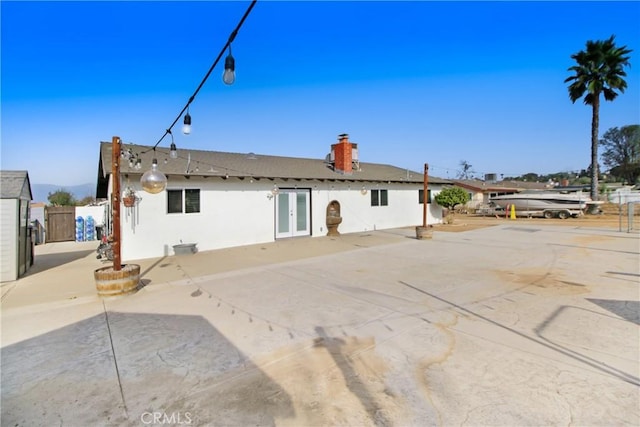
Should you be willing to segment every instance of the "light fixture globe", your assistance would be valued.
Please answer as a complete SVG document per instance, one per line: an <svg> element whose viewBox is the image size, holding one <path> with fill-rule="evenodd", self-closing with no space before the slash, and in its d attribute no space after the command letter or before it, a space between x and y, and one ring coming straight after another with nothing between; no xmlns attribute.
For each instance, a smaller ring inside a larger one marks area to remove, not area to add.
<svg viewBox="0 0 640 427"><path fill-rule="evenodd" d="M160 171L158 169L157 159L153 159L152 166L151 170L148 171L143 174L140 181L143 190L147 192L152 194L156 194L162 192L166 188L167 180L166 176Z"/></svg>
<svg viewBox="0 0 640 427"><path fill-rule="evenodd" d="M235 61L230 52L225 60L225 67L223 75L223 82L228 85L232 85L235 81Z"/></svg>
<svg viewBox="0 0 640 427"><path fill-rule="evenodd" d="M189 135L191 132L191 117L188 111L184 117L184 124L182 130L182 131L185 135Z"/></svg>

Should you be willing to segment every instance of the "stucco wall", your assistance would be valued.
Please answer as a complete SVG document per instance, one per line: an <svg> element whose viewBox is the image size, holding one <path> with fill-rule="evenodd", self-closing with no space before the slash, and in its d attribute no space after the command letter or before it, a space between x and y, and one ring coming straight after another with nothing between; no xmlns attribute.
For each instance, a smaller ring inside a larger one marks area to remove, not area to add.
<svg viewBox="0 0 640 427"><path fill-rule="evenodd" d="M86 220L87 216L92 216L96 225L99 225L104 223L105 206L76 206L75 211L75 217L81 216Z"/></svg>
<svg viewBox="0 0 640 427"><path fill-rule="evenodd" d="M469 190L466 190L470 193L473 193L473 197L469 203L467 205L471 208L479 208L479 207L488 203L488 196L481 192L473 192Z"/></svg>
<svg viewBox="0 0 640 427"><path fill-rule="evenodd" d="M275 241L275 209L276 197L272 197L271 191L276 183L280 189L309 189L311 196L311 236L326 236L326 208L329 202L336 199L340 204L343 221L339 228L340 233L346 233L418 225L422 223L422 205L418 203L418 190L422 186L411 184L393 184L371 188L388 189L389 206L371 206L370 186L366 184L367 192L363 196L361 189L363 184L309 181L294 181L248 180L209 178L202 180L195 178L171 177L167 189L200 189L200 213L180 214L167 214L167 191L154 195L142 191L138 182L131 184L141 199L135 208L126 208L121 204L122 261L173 255L173 245L181 243L196 243L199 251ZM442 217L441 208L433 202L429 207L428 223L432 224L441 222ZM440 188L435 185L432 189L432 198Z"/></svg>
<svg viewBox="0 0 640 427"><path fill-rule="evenodd" d="M422 224L423 207L418 202L418 192L423 186L410 184L364 185L366 193L362 194L362 184L348 184L322 183L312 190L312 207L314 220L313 227L313 236L325 235L327 231L325 223L327 205L333 200L340 202L342 222L338 228L341 233L348 233L392 228L418 225ZM388 206L371 206L371 189L375 190L388 189ZM433 202L429 205L427 222L433 224L442 222L442 209ZM440 187L432 187L432 198L440 191Z"/></svg>
<svg viewBox="0 0 640 427"><path fill-rule="evenodd" d="M198 250L208 250L270 241L274 239L273 229L274 219L274 201L267 197L273 186L272 182L256 182L250 186L242 182L223 181L219 180L213 184L209 181L198 182L174 177L168 185L166 189L200 189L200 213L180 214L167 214L167 191L151 194L143 192L138 183L132 185L141 199L135 208L126 208L121 205L121 219L122 239L121 252L123 260L173 255L173 245L181 243L197 243Z"/></svg>

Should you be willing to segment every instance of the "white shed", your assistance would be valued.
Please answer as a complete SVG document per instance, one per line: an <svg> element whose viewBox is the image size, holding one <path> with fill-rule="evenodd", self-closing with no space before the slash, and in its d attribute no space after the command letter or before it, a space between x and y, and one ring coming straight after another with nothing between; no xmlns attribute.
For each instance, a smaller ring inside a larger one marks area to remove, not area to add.
<svg viewBox="0 0 640 427"><path fill-rule="evenodd" d="M313 159L273 156L250 153L233 153L179 149L177 158L172 159L167 148L130 145L123 147L123 155L133 157L120 159L122 192L130 187L137 194L133 207L121 206L121 253L124 260L174 255L173 245L195 243L199 251L269 242L290 237L311 237L327 235L330 223L338 222L337 233L347 233L421 225L423 215L422 200L424 173L382 164L360 162L357 144L349 142L348 135L340 135L338 143L332 145L326 159ZM100 151L97 198L109 197L112 186L111 168L112 156L112 143L101 143ZM166 190L155 195L141 190L140 177L150 166L154 157L158 160L159 169L169 178ZM442 223L442 209L430 197L428 207L428 224ZM437 193L450 181L429 177L429 195ZM135 169L138 158L144 167Z"/></svg>
<svg viewBox="0 0 640 427"><path fill-rule="evenodd" d="M33 260L31 237L29 231L29 218L32 195L29 178L27 171L0 171L0 281L3 282L16 280L25 273L32 264Z"/></svg>

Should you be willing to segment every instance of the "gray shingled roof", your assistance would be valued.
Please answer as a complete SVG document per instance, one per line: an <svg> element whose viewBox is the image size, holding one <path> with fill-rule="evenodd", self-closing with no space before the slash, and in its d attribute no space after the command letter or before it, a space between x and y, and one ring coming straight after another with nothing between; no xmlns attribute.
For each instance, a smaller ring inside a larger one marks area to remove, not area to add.
<svg viewBox="0 0 640 427"><path fill-rule="evenodd" d="M178 149L178 159L170 159L168 148L158 147L155 152L160 170L166 175L196 176L243 177L278 179L313 179L324 180L423 183L423 173L388 165L360 162L360 170L354 170L352 174L344 174L333 170L324 160L314 159L273 156L249 153L235 153L212 151ZM122 147L138 154L142 162L140 171L130 167L127 161L121 161L121 174L141 174L150 169L154 153L151 146L145 146L128 144ZM102 142L100 148L102 171L103 177L111 174L111 164L112 142ZM451 181L429 176L429 182L436 184L449 184Z"/></svg>
<svg viewBox="0 0 640 427"><path fill-rule="evenodd" d="M29 179L27 171L0 171L0 199L14 199L21 198L31 200L32 196Z"/></svg>

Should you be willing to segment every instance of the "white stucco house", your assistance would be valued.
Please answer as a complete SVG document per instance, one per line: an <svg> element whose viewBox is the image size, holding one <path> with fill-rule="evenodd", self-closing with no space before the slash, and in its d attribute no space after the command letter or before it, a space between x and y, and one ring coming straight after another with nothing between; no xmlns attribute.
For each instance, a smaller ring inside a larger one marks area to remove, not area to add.
<svg viewBox="0 0 640 427"><path fill-rule="evenodd" d="M196 150L178 149L178 157L172 160L168 148L134 145L124 145L121 151L134 154L131 161L121 157L121 189L124 193L129 186L137 194L134 207L121 206L121 260L127 260L174 255L173 244L196 243L199 251L269 242L294 237L314 237L327 235L327 216L339 216L338 233L347 233L422 225L423 173L388 165L359 162L358 147L345 135L340 135L337 143L326 147L330 152L326 159L312 159ZM110 198L112 186L112 143L103 142L100 146L97 198ZM158 160L159 169L168 177L167 189L157 194L142 192L140 181L142 174L149 169L154 157ZM428 224L442 223L442 209L432 198L449 181L429 176ZM142 168L135 169L136 158L141 160Z"/></svg>

